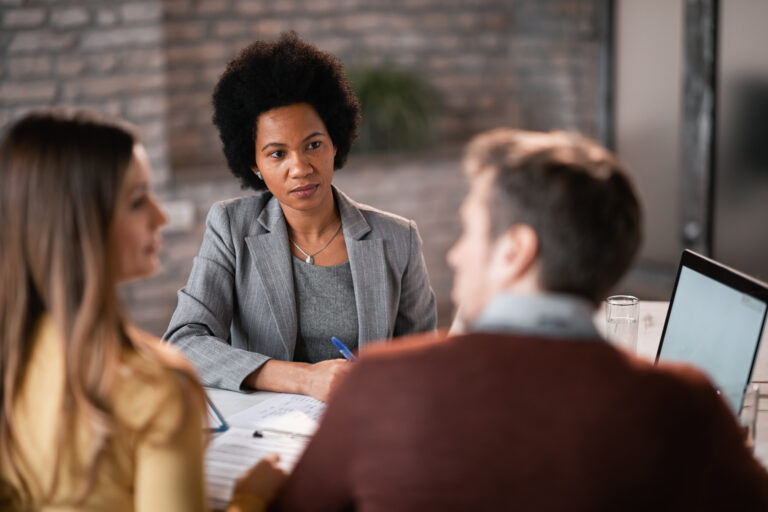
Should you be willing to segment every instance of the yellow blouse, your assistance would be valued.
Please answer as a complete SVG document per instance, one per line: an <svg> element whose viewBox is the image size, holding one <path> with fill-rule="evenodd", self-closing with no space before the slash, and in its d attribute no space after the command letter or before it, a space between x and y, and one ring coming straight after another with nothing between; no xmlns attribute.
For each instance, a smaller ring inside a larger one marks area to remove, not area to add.
<svg viewBox="0 0 768 512"><path fill-rule="evenodd" d="M45 506L39 507L54 478L55 447L63 440L76 439L76 454L81 460L89 458L94 441L82 422L76 423L75 432L59 437L58 427L64 387L64 354L60 336L49 317L43 316L33 337L33 351L23 383L14 402L12 422L18 435L18 450L27 465L21 471L29 483L36 509L47 511L180 511L191 512L207 510L204 487L203 460L206 441L202 429L203 405L200 400L184 400L182 378L177 371L132 352L124 354L109 403L119 424L125 426L108 444L99 463L92 489L80 504L73 503L86 487L86 476L65 463L53 498ZM264 510L264 503L247 499L248 503L232 503L230 510ZM169 346L163 344L159 347L192 371L188 364ZM7 468L5 460L0 467Z"/></svg>

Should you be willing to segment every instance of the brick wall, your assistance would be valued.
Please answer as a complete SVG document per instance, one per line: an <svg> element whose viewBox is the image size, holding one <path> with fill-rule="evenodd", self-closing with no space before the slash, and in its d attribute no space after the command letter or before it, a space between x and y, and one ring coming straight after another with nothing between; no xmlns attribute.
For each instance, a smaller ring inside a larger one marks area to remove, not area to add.
<svg viewBox="0 0 768 512"><path fill-rule="evenodd" d="M512 2L514 15L509 30L509 74L515 78L511 97L517 106L519 126L527 129L548 131L554 129L576 130L595 138L602 137L601 124L606 121L600 117L606 114L606 107L601 96L601 52L605 51L602 29L609 22L600 18L606 14L601 7L604 1L527 0Z"/></svg>
<svg viewBox="0 0 768 512"><path fill-rule="evenodd" d="M154 168L156 181L161 182L168 178L165 85L165 58L160 6L155 0L98 2L77 0L64 0L56 2L13 0L0 0L0 126L31 108L55 105L74 105L96 109L126 118L140 126Z"/></svg>
<svg viewBox="0 0 768 512"><path fill-rule="evenodd" d="M195 167L208 164L223 165L218 138L211 122L210 96L216 80L237 51L256 39L274 39L284 30L296 30L303 38L340 57L348 66L390 63L418 72L438 90L444 102L438 122L443 144L463 141L474 132L501 125L527 126L534 129L569 128L596 134L597 93L598 1L558 0L402 0L398 2L375 0L302 0L269 2L246 0L162 0L168 69L170 149L174 168Z"/></svg>

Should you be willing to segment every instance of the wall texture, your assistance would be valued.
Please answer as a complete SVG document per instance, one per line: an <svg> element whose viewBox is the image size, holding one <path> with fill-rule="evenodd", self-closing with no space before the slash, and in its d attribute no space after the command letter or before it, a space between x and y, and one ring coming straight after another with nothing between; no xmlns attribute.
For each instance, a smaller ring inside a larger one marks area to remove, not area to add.
<svg viewBox="0 0 768 512"><path fill-rule="evenodd" d="M75 105L97 109L128 119L141 128L158 183L166 180L169 173L167 157L165 57L161 6L154 0L140 2L115 0L107 2L64 0L58 2L13 0L0 0L0 126L30 108L52 105Z"/></svg>
<svg viewBox="0 0 768 512"><path fill-rule="evenodd" d="M217 78L239 49L256 39L274 39L284 30L296 30L302 37L339 56L347 66L389 64L417 71L439 91L443 104L438 121L443 144L464 142L470 134L499 125L524 126L533 129L570 128L595 134L598 105L599 1L563 0L401 0L396 2L379 0L298 0L273 2L244 0L162 0L164 16L163 26L166 48L169 108L170 154L175 169L222 162L219 142L211 124L210 95Z"/></svg>

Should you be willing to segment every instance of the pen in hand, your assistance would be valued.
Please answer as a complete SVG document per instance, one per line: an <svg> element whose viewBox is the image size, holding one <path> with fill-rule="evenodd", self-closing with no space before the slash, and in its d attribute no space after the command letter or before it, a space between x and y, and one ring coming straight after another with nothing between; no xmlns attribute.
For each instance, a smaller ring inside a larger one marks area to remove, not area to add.
<svg viewBox="0 0 768 512"><path fill-rule="evenodd" d="M352 353L342 342L335 337L331 337L331 340L336 347L345 359L352 361L356 361L356 357Z"/></svg>

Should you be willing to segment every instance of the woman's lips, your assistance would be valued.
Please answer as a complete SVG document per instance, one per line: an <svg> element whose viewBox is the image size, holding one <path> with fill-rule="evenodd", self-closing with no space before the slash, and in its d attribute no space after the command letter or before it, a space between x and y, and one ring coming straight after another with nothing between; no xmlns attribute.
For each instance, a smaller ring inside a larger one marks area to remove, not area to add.
<svg viewBox="0 0 768 512"><path fill-rule="evenodd" d="M307 198L313 195L319 186L319 185L316 184L312 185L308 185L296 188L291 190L290 194L300 198Z"/></svg>

